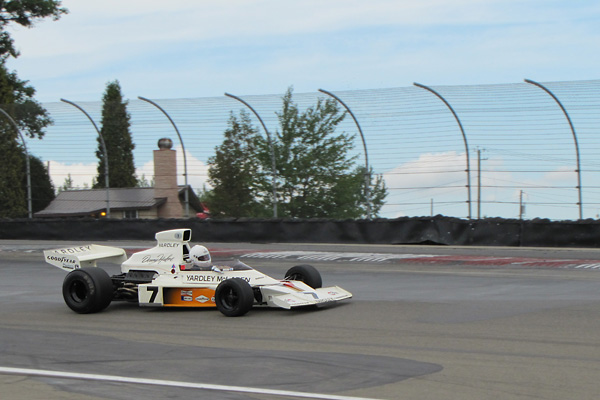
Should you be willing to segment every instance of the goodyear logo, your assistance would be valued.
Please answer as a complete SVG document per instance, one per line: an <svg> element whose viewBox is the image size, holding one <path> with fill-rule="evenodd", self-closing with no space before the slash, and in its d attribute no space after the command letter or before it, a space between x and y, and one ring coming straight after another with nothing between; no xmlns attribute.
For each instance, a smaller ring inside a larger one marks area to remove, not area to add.
<svg viewBox="0 0 600 400"><path fill-rule="evenodd" d="M76 259L72 259L64 256L56 256L50 255L46 257L48 261L52 261L56 263L61 263L63 268L71 269L75 269L79 267Z"/></svg>

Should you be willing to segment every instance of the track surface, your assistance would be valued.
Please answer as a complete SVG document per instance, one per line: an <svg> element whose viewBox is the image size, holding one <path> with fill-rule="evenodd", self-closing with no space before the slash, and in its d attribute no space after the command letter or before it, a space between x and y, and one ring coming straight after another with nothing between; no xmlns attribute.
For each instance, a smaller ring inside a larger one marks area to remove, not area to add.
<svg viewBox="0 0 600 400"><path fill-rule="evenodd" d="M65 273L42 262L41 249L65 246L61 243L0 242L0 366L258 388L381 399L597 399L600 384L600 269L579 267L600 263L598 251L377 246L208 245L216 254L245 256L244 261L275 277L282 276L286 269L308 259L321 271L325 285L338 284L354 293L354 298L340 305L311 311L256 309L242 318L226 318L215 310L143 309L134 304L114 303L103 314L77 315L65 307L60 290ZM0 374L1 399L189 399L290 399L295 397L148 385ZM320 257L327 253L416 255L420 257L375 258L351 261L343 256ZM152 242L126 244L131 249L150 247ZM282 253L307 250L310 254Z"/></svg>

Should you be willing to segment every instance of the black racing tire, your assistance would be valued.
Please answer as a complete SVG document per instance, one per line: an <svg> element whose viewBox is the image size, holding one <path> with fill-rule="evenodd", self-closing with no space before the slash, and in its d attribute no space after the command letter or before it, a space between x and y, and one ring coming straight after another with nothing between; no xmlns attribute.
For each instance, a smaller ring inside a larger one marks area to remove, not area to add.
<svg viewBox="0 0 600 400"><path fill-rule="evenodd" d="M285 277L286 280L292 280L301 281L310 286L314 289L322 288L322 280L321 276L319 272L316 268L311 265L299 265L291 268L286 272Z"/></svg>
<svg viewBox="0 0 600 400"><path fill-rule="evenodd" d="M215 294L215 302L218 310L226 316L231 317L243 316L252 308L254 301L254 295L253 290L249 283L240 278L231 278L223 281L218 285Z"/></svg>
<svg viewBox="0 0 600 400"><path fill-rule="evenodd" d="M100 268L94 267L85 267L70 272L65 278L62 289L65 302L69 308L78 313L82 314L95 313L104 310L111 303L114 293L112 281L107 272Z"/></svg>

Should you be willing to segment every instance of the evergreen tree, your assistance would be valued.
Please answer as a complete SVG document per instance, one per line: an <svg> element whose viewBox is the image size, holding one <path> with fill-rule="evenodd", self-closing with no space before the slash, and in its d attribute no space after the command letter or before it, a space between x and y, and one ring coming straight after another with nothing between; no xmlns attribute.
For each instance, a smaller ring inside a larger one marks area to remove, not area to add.
<svg viewBox="0 0 600 400"><path fill-rule="evenodd" d="M215 155L209 158L208 162L209 166L208 174L210 183L213 187L212 191L203 193L203 198L208 204L212 215L216 217L222 216L233 217L256 217L266 215L265 207L260 204L260 196L257 186L261 181L263 175L260 170L260 165L256 157L256 142L258 135L257 129L252 126L250 116L246 111L242 110L238 118L232 113L228 122L228 128L224 133L224 142L215 149Z"/></svg>
<svg viewBox="0 0 600 400"><path fill-rule="evenodd" d="M31 184L32 196L32 213L45 209L48 205L55 197L55 189L46 166L40 158L30 155L29 159L30 165ZM22 184L23 191L26 193L27 189L27 184L26 175L24 171L23 176L24 178ZM24 160L22 165L25 165Z"/></svg>
<svg viewBox="0 0 600 400"><path fill-rule="evenodd" d="M0 115L0 214L0 218L12 218L21 217L27 214L27 210L26 193L23 189L21 182L24 176L25 165L22 150L17 141L17 134L13 126L7 120L4 115Z"/></svg>
<svg viewBox="0 0 600 400"><path fill-rule="evenodd" d="M154 177L150 178L151 179L146 178L145 174L141 174L143 175L140 177L136 177L137 180L136 187L144 188L147 187L154 187L155 181Z"/></svg>
<svg viewBox="0 0 600 400"><path fill-rule="evenodd" d="M4 115L0 115L0 217L18 217L27 215L27 207L26 192L21 183L25 176L25 158L21 139L13 124ZM40 138L44 135L43 129L52 122L46 110L33 98L35 90L24 81L19 79L15 72L9 72L6 67L5 59L0 58L0 107L11 116L16 123L23 137ZM36 197L34 192L31 197Z"/></svg>
<svg viewBox="0 0 600 400"><path fill-rule="evenodd" d="M127 110L127 101L123 100L119 81L108 82L103 98L102 120L101 134L105 142L108 159L109 175L109 185L114 188L131 187L137 186L138 182L135 172L133 153L134 146L130 131L130 116ZM98 147L96 154L99 160L97 172L93 187L98 188L105 187L105 156L100 137L97 137Z"/></svg>
<svg viewBox="0 0 600 400"><path fill-rule="evenodd" d="M58 188L58 192L72 190L74 189L74 183L71 174L69 173L65 179L62 185Z"/></svg>

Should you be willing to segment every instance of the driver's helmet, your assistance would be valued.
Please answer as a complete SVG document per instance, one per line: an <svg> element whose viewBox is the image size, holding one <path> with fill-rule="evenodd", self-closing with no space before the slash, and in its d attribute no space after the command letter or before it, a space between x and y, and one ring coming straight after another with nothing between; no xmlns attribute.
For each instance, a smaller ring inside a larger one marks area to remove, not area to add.
<svg viewBox="0 0 600 400"><path fill-rule="evenodd" d="M211 266L211 257L209 252L207 248L201 245L194 245L190 251L189 255L193 265L201 267L207 267Z"/></svg>

